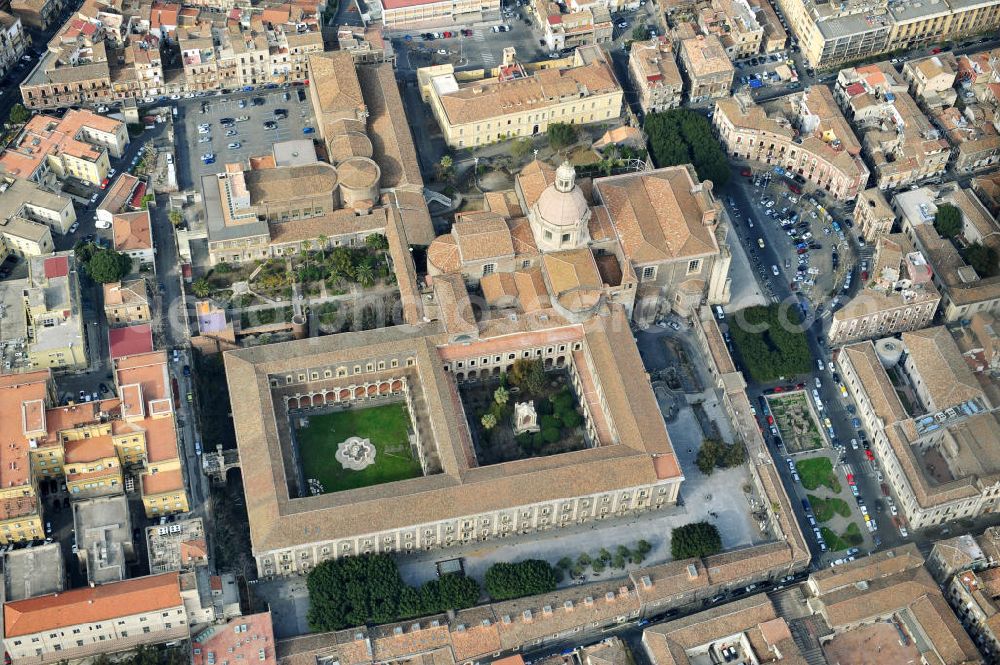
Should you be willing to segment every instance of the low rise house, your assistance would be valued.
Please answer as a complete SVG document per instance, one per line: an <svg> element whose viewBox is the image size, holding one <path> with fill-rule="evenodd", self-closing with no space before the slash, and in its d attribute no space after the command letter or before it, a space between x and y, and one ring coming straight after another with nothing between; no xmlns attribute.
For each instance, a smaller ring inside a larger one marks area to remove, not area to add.
<svg viewBox="0 0 1000 665"><path fill-rule="evenodd" d="M0 179L0 221L18 219L47 226L51 232L62 235L66 234L77 218L72 200L67 196L51 192L30 181L10 176Z"/></svg>
<svg viewBox="0 0 1000 665"><path fill-rule="evenodd" d="M269 612L247 615L231 619L224 624L211 626L192 636L192 665L214 665L220 662L251 662L266 665L277 665L271 614Z"/></svg>
<svg viewBox="0 0 1000 665"><path fill-rule="evenodd" d="M980 570L988 567L990 563L988 558L974 536L970 534L964 534L950 538L943 539L935 542L927 559L926 566L937 581L941 584L946 584L957 573L968 570Z"/></svg>
<svg viewBox="0 0 1000 665"><path fill-rule="evenodd" d="M682 100L683 88L683 80L675 58L672 43L667 39L662 37L644 42L633 42L630 50L628 74L634 90L637 92L639 104L644 113L660 112L679 106Z"/></svg>
<svg viewBox="0 0 1000 665"><path fill-rule="evenodd" d="M535 19L543 35L546 47L555 50L612 42L614 26L611 14L606 6L596 3L586 5L578 9L569 11L564 13L560 5L549 0L534 0L533 6Z"/></svg>
<svg viewBox="0 0 1000 665"><path fill-rule="evenodd" d="M208 565L208 550L202 518L190 518L173 523L146 527L146 541L150 570L154 573L173 571L188 571Z"/></svg>
<svg viewBox="0 0 1000 665"><path fill-rule="evenodd" d="M955 56L948 51L923 58L907 59L903 66L902 75L909 85L911 94L928 109L940 108L954 105L958 94L954 87L958 70Z"/></svg>
<svg viewBox="0 0 1000 665"><path fill-rule="evenodd" d="M124 325L129 326L136 324L149 322L151 318L150 295L147 281L143 278L109 283L103 285L105 318L110 326L115 327Z"/></svg>
<svg viewBox="0 0 1000 665"><path fill-rule="evenodd" d="M18 17L25 26L41 31L48 30L58 18L61 11L65 4L62 0L11 0L10 6L12 14Z"/></svg>
<svg viewBox="0 0 1000 665"><path fill-rule="evenodd" d="M152 229L150 217L148 210L138 211L114 215L112 222L113 246L115 250L128 256L132 259L135 268L143 270L148 269L155 272L155 249L153 243Z"/></svg>

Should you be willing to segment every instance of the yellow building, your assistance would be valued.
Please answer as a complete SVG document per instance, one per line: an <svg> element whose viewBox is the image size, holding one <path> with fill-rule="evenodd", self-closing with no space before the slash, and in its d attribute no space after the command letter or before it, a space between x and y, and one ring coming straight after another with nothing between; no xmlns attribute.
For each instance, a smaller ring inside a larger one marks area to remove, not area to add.
<svg viewBox="0 0 1000 665"><path fill-rule="evenodd" d="M105 316L109 325L113 326L130 325L149 322L151 318L150 300L145 279L141 279L109 283L104 285L104 304Z"/></svg>
<svg viewBox="0 0 1000 665"><path fill-rule="evenodd" d="M921 45L938 43L995 30L1000 26L1000 0L943 0L939 2L922 2L918 0L887 1L879 0L873 3L830 3L813 0L777 0L799 42L803 56L812 67L827 67L900 49L911 49Z"/></svg>
<svg viewBox="0 0 1000 665"><path fill-rule="evenodd" d="M187 496L184 487L183 479L179 468L154 474L147 474L142 476L142 497L147 517L154 517L189 511Z"/></svg>
<svg viewBox="0 0 1000 665"><path fill-rule="evenodd" d="M499 18L501 0L433 0L429 2L422 0L382 0L371 4L380 10L383 24L388 28L400 29L408 26L448 25L477 22Z"/></svg>
<svg viewBox="0 0 1000 665"><path fill-rule="evenodd" d="M64 444L64 464L65 480L68 491L75 497L103 495L123 487L122 471L115 446L110 436L110 425L107 425L108 432L100 436L68 441Z"/></svg>
<svg viewBox="0 0 1000 665"><path fill-rule="evenodd" d="M513 61L511 52L499 76L460 84L450 66L429 72L418 70L418 79L448 145L457 148L478 146L517 137L526 137L545 132L550 123L583 124L616 120L621 113L623 92L601 47L590 46L577 48L569 66L540 69L529 74L522 65Z"/></svg>

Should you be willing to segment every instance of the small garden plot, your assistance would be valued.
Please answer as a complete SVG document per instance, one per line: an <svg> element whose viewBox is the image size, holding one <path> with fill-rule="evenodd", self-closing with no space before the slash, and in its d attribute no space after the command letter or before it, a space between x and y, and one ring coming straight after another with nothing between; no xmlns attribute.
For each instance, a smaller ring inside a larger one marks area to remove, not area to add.
<svg viewBox="0 0 1000 665"><path fill-rule="evenodd" d="M837 498L824 499L810 494L807 497L817 521L822 522L830 521L836 514L846 518L850 517L851 511L849 505L841 499Z"/></svg>
<svg viewBox="0 0 1000 665"><path fill-rule="evenodd" d="M767 397L768 405L783 442L789 452L802 452L819 449L823 446L823 439L804 392L798 392L784 395Z"/></svg>

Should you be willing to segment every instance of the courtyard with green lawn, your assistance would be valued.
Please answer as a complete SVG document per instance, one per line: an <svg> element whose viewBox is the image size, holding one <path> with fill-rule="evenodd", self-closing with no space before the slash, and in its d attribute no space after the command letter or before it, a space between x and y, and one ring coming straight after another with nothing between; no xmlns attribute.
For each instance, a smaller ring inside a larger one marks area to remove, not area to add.
<svg viewBox="0 0 1000 665"><path fill-rule="evenodd" d="M843 500L835 497L826 499L810 494L807 497L817 521L822 522L827 522L834 518L835 514L845 518L849 518L851 514L850 506Z"/></svg>
<svg viewBox="0 0 1000 665"><path fill-rule="evenodd" d="M410 418L406 405L400 402L368 408L355 408L323 414L312 414L293 417L293 424L304 478L308 484L311 478L318 481L324 494L403 480L423 475L420 463L413 453L409 440ZM365 451L374 450L374 460L361 462L358 469L349 468L336 457L339 445L353 437L370 442L371 448L364 444Z"/></svg>
<svg viewBox="0 0 1000 665"><path fill-rule="evenodd" d="M840 493L841 486L834 472L831 460L825 457L814 457L801 460L795 463L796 468L801 480L802 486L811 491L821 486L825 486L835 493Z"/></svg>

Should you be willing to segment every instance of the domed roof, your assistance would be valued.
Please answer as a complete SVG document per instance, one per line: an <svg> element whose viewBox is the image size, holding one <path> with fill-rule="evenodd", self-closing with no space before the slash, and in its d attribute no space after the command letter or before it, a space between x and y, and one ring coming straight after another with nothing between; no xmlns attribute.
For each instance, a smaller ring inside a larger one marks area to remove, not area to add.
<svg viewBox="0 0 1000 665"><path fill-rule="evenodd" d="M586 218L588 211L588 206L585 198L580 188L575 185L575 170L568 162L564 162L557 170L555 182L547 187L540 196L536 204L537 215L545 222L554 226L577 226Z"/></svg>

